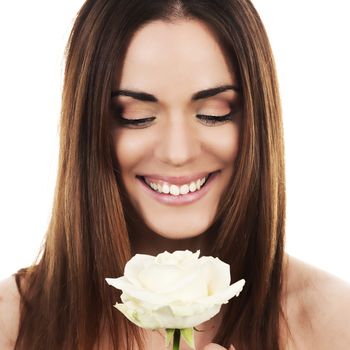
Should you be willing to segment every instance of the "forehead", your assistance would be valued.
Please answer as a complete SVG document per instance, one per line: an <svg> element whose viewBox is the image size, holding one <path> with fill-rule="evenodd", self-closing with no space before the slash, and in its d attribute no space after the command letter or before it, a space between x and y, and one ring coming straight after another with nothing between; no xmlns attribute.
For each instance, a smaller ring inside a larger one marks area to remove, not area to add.
<svg viewBox="0 0 350 350"><path fill-rule="evenodd" d="M214 35L205 24L197 20L181 20L171 23L158 20L150 23L137 31L129 45L121 72L121 79L119 84L121 88L140 89L160 95L169 91L169 86L173 87L172 92L175 96L178 92L189 93L209 87L235 82L235 77L222 49Z"/></svg>

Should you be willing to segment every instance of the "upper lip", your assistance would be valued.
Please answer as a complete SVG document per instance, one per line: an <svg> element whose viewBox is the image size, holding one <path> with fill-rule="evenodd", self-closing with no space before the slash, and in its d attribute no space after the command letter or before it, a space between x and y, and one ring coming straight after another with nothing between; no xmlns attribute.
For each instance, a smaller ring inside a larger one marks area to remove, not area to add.
<svg viewBox="0 0 350 350"><path fill-rule="evenodd" d="M170 183L176 185L188 184L189 183L208 176L212 172L200 172L191 175L185 176L176 176L178 177L172 176L165 176L153 174L145 175L140 176L144 178L145 178L150 182L163 182Z"/></svg>

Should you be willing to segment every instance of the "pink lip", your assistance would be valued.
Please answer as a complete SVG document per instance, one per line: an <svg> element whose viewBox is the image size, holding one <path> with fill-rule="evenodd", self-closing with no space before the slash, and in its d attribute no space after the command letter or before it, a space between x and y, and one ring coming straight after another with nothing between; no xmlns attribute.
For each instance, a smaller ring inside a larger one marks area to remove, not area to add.
<svg viewBox="0 0 350 350"><path fill-rule="evenodd" d="M207 176L211 173L208 172L199 172L201 173L196 173L192 175L188 176L177 176L179 177L170 176L152 175L154 174L148 175L143 175L142 177L146 178L149 182L164 182L173 184L178 185L180 185L192 182Z"/></svg>
<svg viewBox="0 0 350 350"><path fill-rule="evenodd" d="M155 199L160 202L164 204L172 205L176 206L177 205L182 205L192 203L198 200L204 196L208 192L212 186L212 184L216 178L219 172L213 172L210 177L202 188L198 191L192 192L187 193L189 194L174 196L174 195L159 193L153 190L140 178L137 179L143 187L147 192L149 194Z"/></svg>

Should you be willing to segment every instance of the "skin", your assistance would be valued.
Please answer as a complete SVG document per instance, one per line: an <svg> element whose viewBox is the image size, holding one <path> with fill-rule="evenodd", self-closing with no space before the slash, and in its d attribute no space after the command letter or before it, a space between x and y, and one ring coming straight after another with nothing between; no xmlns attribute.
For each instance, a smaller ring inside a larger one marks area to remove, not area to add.
<svg viewBox="0 0 350 350"><path fill-rule="evenodd" d="M237 78L227 63L222 51L214 37L204 25L196 21L179 22L174 24L157 21L146 26L135 35L129 46L122 71L119 89L146 92L155 96L159 102L143 102L128 96L116 96L113 101L113 106L122 108L121 116L130 120L155 116L155 121L137 129L118 125L118 115L113 115L114 126L113 135L116 156L124 185L134 208L141 217L140 228L143 232L133 241L137 252L157 253L169 249L202 249L208 245L207 238L200 235L210 228L215 216L220 198L229 183L234 171L234 164L238 151L241 103L240 94L232 90L225 91L208 98L192 101L191 98L196 92L224 85L238 85ZM197 202L176 207L160 203L147 193L136 176L150 174L174 176L191 175L200 172L210 173L219 170L220 174L216 177L213 189ZM207 115L222 116L236 110L231 121L208 126L197 116L201 114ZM147 226L146 230L142 229L143 223Z"/></svg>
<svg viewBox="0 0 350 350"><path fill-rule="evenodd" d="M193 93L219 84L236 83L235 75L226 62L223 54L209 30L199 21L183 21L172 24L157 21L146 26L137 33L130 45L121 76L120 87L156 94L160 104L137 104L129 98L120 99L118 103L123 104L130 117L143 118L151 114L157 116L157 122L144 129L113 128L116 157L120 167L122 179L134 209L146 224L137 237L133 237L134 249L138 252L155 254L168 249L205 249L211 242L210 229L220 198L234 171L234 161L238 153L239 118L218 126L209 126L199 123L196 114L227 114L230 103L238 96L231 91L209 101L191 102L190 97ZM282 294L282 304L293 339L287 336L285 325L281 320L281 335L284 349L291 350L329 349L346 350L350 349L350 288L348 284L325 272L298 260L286 254L283 268L284 282ZM200 171L219 170L223 171L209 194L198 202L185 207L171 208L153 201L139 189L135 175L149 172L175 176ZM19 297L14 278L10 278L0 283L0 348L4 350L13 349L18 330L19 308ZM226 348L212 342L222 315L221 313L198 327L207 331L195 333L197 350L221 350ZM145 331L146 349L165 349L162 331ZM102 335L102 350L110 349L109 337ZM181 350L189 350L188 346L181 341Z"/></svg>

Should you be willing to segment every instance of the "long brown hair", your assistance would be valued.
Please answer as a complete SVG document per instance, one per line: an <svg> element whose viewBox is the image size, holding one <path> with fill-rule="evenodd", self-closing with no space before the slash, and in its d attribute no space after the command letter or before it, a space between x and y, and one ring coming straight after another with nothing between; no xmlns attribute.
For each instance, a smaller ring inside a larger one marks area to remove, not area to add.
<svg viewBox="0 0 350 350"><path fill-rule="evenodd" d="M122 63L130 40L137 29L153 20L197 19L207 24L219 40L229 60L237 70L242 88L244 107L240 141L240 151L236 162L234 178L221 202L217 215L217 238L211 255L218 256L231 265L232 281L245 277L247 284L239 298L229 303L225 309L224 318L214 341L226 347L232 342L240 350L281 349L280 332L282 273L284 246L285 196L283 133L278 89L273 59L268 39L258 14L249 0L87 0L77 15L67 47L60 130L60 147L59 168L52 214L41 256L33 266L18 272L16 278L21 295L21 318L16 350L92 349L105 325L112 340L114 349L132 349L134 341L142 349L142 332L111 307L118 295L103 281L105 277L122 275L125 264L131 257L130 233L122 199L121 185L116 179L109 120L111 91L116 77L120 74Z"/></svg>

